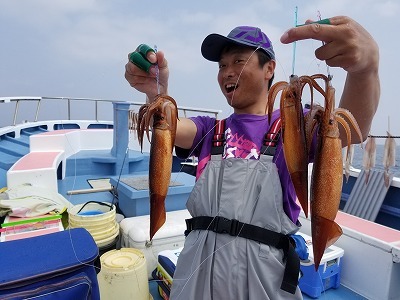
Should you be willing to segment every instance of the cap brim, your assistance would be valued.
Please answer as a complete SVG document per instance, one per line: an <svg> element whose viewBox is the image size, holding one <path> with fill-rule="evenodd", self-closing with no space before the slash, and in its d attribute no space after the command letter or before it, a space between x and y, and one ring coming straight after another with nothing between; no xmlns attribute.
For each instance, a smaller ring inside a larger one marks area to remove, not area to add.
<svg viewBox="0 0 400 300"><path fill-rule="evenodd" d="M204 40L201 47L201 52L204 58L211 61L217 62L220 60L220 56L222 51L227 44L231 44L244 45L243 43L240 43L233 40L224 36L217 34L209 34Z"/></svg>
<svg viewBox="0 0 400 300"><path fill-rule="evenodd" d="M204 58L211 61L216 62L220 60L221 53L226 45L231 44L246 46L256 48L256 46L250 43L247 43L243 41L237 41L219 34L209 34L204 40L201 46L201 52ZM262 50L272 59L275 59L275 56L270 52L263 48L259 48Z"/></svg>

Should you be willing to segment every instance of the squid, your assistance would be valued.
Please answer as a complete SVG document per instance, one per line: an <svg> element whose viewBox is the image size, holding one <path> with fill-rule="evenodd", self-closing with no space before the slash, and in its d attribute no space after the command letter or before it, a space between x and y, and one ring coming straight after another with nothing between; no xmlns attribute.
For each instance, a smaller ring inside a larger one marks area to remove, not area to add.
<svg viewBox="0 0 400 300"><path fill-rule="evenodd" d="M292 75L289 82L282 81L278 82L272 86L268 95L268 102L267 107L269 120L271 120L271 116L273 109L275 99L280 91L281 92L280 107L282 126L283 150L288 170L298 199L307 218L308 216L308 148L306 129L304 122L303 108L301 102L301 95L303 90L306 85L310 85L311 99L311 104L313 100L313 87L321 93L325 92L317 83L314 79L325 75L318 74L313 77L307 76L300 76Z"/></svg>
<svg viewBox="0 0 400 300"><path fill-rule="evenodd" d="M346 157L344 165L344 169L346 180L347 183L350 176L350 171L351 161L353 156L354 150L354 146L355 145L351 144L349 149L348 149L350 154L347 154Z"/></svg>
<svg viewBox="0 0 400 300"><path fill-rule="evenodd" d="M166 220L165 200L167 195L171 177L173 154L173 149L175 140L178 116L178 110L176 102L172 97L165 95L158 95L152 103L143 105L139 110L138 117L137 133L140 146L143 150L143 142L144 132L146 132L147 137L150 142L149 177L150 216L150 240L152 240L156 232L162 227ZM151 140L149 132L151 126Z"/></svg>
<svg viewBox="0 0 400 300"><path fill-rule="evenodd" d="M278 82L272 86L268 96L267 110L270 121L275 99L281 91L280 106L282 125L283 151L290 176L298 198L303 210L308 218L308 158L313 139L316 135L316 148L314 152L314 163L311 177L310 198L311 223L315 269L317 271L325 250L334 243L342 234L342 230L335 220L339 207L342 192L343 176L342 142L340 138L339 125L343 127L347 140L347 148L346 161L350 158L351 139L351 124L362 143L362 135L356 120L348 110L341 108L335 108L335 90L331 84L331 78L321 74L309 76L291 76L289 83L284 81ZM311 110L304 116L301 101L303 91L306 86L310 87L311 99ZM324 106L313 104L314 90L320 93L324 99ZM322 80L325 84L324 88L320 86L316 80Z"/></svg>
<svg viewBox="0 0 400 300"><path fill-rule="evenodd" d="M363 167L365 174L365 184L368 184L369 179L370 171L375 165L376 155L376 142L374 137L370 136L369 136L366 143L363 158Z"/></svg>
<svg viewBox="0 0 400 300"><path fill-rule="evenodd" d="M313 122L314 126L309 127L314 128L318 127L317 138L317 145L311 179L310 197L311 207L311 224L315 270L317 271L324 252L329 246L333 245L342 234L342 229L335 221L336 215L338 211L341 198L343 179L342 139L340 139L339 124L343 127L346 133L347 141L347 159L349 155L351 140L351 131L347 120L352 124L362 143L362 135L356 120L348 110L341 108L335 108L335 90L329 83L326 88L325 97L325 107L317 106L312 109L312 117L308 121Z"/></svg>
<svg viewBox="0 0 400 300"><path fill-rule="evenodd" d="M386 187L388 188L390 183L390 179L389 168L395 166L395 156L396 144L394 139L391 134L387 131L387 137L385 141L384 150L383 162L384 170L384 182Z"/></svg>

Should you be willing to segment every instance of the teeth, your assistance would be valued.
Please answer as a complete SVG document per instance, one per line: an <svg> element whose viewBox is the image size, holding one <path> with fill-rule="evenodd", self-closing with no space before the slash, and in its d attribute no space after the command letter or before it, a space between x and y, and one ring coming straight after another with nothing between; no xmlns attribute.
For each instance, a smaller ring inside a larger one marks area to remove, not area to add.
<svg viewBox="0 0 400 300"><path fill-rule="evenodd" d="M225 88L227 92L231 92L237 88L237 85L235 84L227 84L226 83Z"/></svg>

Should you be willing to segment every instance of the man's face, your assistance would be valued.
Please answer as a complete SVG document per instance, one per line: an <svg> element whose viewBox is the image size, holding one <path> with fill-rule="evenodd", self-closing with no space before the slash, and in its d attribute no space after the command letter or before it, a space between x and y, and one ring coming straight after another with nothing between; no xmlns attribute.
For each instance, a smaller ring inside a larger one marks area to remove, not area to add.
<svg viewBox="0 0 400 300"><path fill-rule="evenodd" d="M245 110L248 108L253 106L261 101L265 102L265 98L267 94L267 90L268 80L265 75L265 68L259 66L258 56L252 48L247 47L234 46L225 49L222 53L219 62L218 82L222 92L230 105L236 109Z"/></svg>

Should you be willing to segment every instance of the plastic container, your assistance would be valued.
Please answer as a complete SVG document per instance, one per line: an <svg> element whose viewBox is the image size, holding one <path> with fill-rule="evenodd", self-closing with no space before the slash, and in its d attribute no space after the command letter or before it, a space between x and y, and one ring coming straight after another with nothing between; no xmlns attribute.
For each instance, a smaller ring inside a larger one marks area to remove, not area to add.
<svg viewBox="0 0 400 300"><path fill-rule="evenodd" d="M97 241L107 239L115 235L115 234L119 234L119 225L120 224L116 223L105 229L101 231L97 231L93 233L88 230L91 234L93 238Z"/></svg>
<svg viewBox="0 0 400 300"><path fill-rule="evenodd" d="M111 205L107 203L91 201L84 204L76 205L68 210L70 221L78 223L91 225L90 224L95 221L98 222L104 222L115 221L116 210L115 205Z"/></svg>
<svg viewBox="0 0 400 300"><path fill-rule="evenodd" d="M122 248L119 250L112 250L105 253L100 257L101 271L97 274L100 290L100 295L102 300L114 299L125 300L146 300L153 299L149 291L146 261L144 254L140 250L132 248Z"/></svg>
<svg viewBox="0 0 400 300"><path fill-rule="evenodd" d="M90 201L84 204L74 206L68 210L69 220L69 228L77 228L81 227L86 229L92 236L99 248L106 247L111 244L113 244L119 235L119 224L116 220L116 207L108 203Z"/></svg>
<svg viewBox="0 0 400 300"><path fill-rule="evenodd" d="M105 230L112 228L115 226L115 221L109 222L98 222L100 223L93 222L93 224L88 224L77 222L70 220L69 222L69 226L73 228L80 227L86 228L88 231L94 234L102 232Z"/></svg>
<svg viewBox="0 0 400 300"><path fill-rule="evenodd" d="M102 239L95 239L95 241L98 247L101 248L106 247L112 244L114 244L117 239L119 235L119 224L117 224L118 228L113 235L111 235Z"/></svg>
<svg viewBox="0 0 400 300"><path fill-rule="evenodd" d="M331 288L337 289L340 285L340 280L342 264L344 253L343 249L333 245L326 249L324 253L317 271L316 273L315 268L311 237L302 233L298 233L302 235L307 243L309 250L309 259L300 261L300 269L302 276L299 281L300 290L312 298L319 298L323 292Z"/></svg>
<svg viewBox="0 0 400 300"><path fill-rule="evenodd" d="M185 239L184 232L186 229L186 224L185 220L191 217L187 209L183 210L175 211L170 211L166 213L166 222L154 236L152 241L150 242L149 230L150 226L150 215L126 218L120 222L121 234L120 239L122 247L138 249L143 252L146 258L148 273L148 278L152 279L152 272L157 266L157 254L164 250L171 250L180 248L184 246Z"/></svg>
<svg viewBox="0 0 400 300"><path fill-rule="evenodd" d="M85 216L84 217L80 216L83 219L76 219L76 215L70 214L70 223L77 225L91 227L96 227L100 225L109 224L113 224L115 221L115 214L104 216L104 214Z"/></svg>

